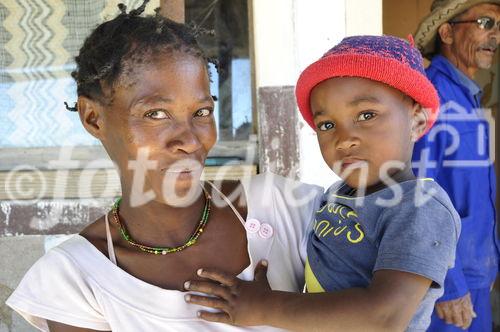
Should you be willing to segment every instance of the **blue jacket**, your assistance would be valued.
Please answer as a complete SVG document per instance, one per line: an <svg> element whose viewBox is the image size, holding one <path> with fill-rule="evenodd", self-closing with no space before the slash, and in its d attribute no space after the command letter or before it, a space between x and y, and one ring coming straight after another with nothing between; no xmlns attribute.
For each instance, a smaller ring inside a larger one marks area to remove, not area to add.
<svg viewBox="0 0 500 332"><path fill-rule="evenodd" d="M499 269L499 242L495 227L495 173L489 150L489 126L480 105L481 92L478 86L455 67L443 56L435 56L426 72L429 78L437 89L440 98L441 108L438 120L430 132L416 143L413 156L413 165L415 174L433 178L446 190L461 218L462 229L458 245L455 266L449 270L445 282L445 293L439 301L448 301L465 295L469 290L490 287Z"/></svg>

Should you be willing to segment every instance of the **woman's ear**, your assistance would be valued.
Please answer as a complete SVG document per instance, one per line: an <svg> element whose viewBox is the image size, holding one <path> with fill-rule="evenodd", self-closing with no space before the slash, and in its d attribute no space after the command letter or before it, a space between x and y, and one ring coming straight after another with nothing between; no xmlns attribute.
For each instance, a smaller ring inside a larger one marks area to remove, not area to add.
<svg viewBox="0 0 500 332"><path fill-rule="evenodd" d="M88 132L93 136L98 139L102 141L105 137L104 132L104 107L97 101L87 98L89 97L79 96L77 106L80 119L83 125Z"/></svg>
<svg viewBox="0 0 500 332"><path fill-rule="evenodd" d="M412 117L411 134L411 138L412 142L415 142L424 134L427 127L428 116L426 110L419 104L415 102L411 111Z"/></svg>
<svg viewBox="0 0 500 332"><path fill-rule="evenodd" d="M438 29L438 34L437 38L441 38L440 39L443 44L449 45L453 45L453 34L452 27L450 23L443 23Z"/></svg>

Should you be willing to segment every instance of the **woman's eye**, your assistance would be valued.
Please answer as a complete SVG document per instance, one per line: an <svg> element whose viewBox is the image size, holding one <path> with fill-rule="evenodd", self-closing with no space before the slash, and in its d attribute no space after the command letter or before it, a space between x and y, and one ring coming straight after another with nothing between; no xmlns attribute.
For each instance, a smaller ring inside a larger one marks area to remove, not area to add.
<svg viewBox="0 0 500 332"><path fill-rule="evenodd" d="M360 121L364 121L369 120L375 117L375 113L373 112L364 112L359 115L357 120Z"/></svg>
<svg viewBox="0 0 500 332"><path fill-rule="evenodd" d="M159 110L154 110L146 113L145 116L146 117L153 119L166 119L168 116L165 111Z"/></svg>
<svg viewBox="0 0 500 332"><path fill-rule="evenodd" d="M335 128L335 127L334 123L330 122L323 122L318 125L318 129L321 131L327 131Z"/></svg>
<svg viewBox="0 0 500 332"><path fill-rule="evenodd" d="M205 109L201 109L197 111L196 110L195 116L199 117L203 117L210 116L212 114L212 110L207 108L203 108Z"/></svg>

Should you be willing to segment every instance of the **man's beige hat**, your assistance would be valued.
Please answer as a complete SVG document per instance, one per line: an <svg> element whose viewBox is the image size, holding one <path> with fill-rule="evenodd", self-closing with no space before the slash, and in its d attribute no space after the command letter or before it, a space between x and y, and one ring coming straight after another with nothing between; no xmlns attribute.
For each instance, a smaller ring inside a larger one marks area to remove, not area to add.
<svg viewBox="0 0 500 332"><path fill-rule="evenodd" d="M470 8L476 5L484 3L500 4L500 0L434 0L431 7L431 13L422 20L415 34L415 43L419 50L422 52L423 56L430 59L434 55L435 51L436 38L439 27Z"/></svg>

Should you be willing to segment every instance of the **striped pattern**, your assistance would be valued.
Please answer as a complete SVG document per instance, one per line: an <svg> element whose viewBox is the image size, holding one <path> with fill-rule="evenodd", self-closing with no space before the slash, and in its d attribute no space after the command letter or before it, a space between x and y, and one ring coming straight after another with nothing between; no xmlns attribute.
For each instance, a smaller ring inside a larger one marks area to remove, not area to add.
<svg viewBox="0 0 500 332"><path fill-rule="evenodd" d="M392 59L402 63L408 65L413 69L425 75L422 57L418 50L411 45L408 41L397 37L387 35L382 37L378 36L354 36L344 38L341 43L330 49L323 57L327 57L337 55L351 54L370 55Z"/></svg>
<svg viewBox="0 0 500 332"><path fill-rule="evenodd" d="M0 0L0 148L11 147L38 147L68 145L94 145L98 142L85 132L76 115L65 110L63 101L74 102L76 98L76 86L69 74L74 68L73 58L77 53L85 37L105 18L112 18L119 12L116 6L119 2L123 2L130 8L137 8L143 0L116 1L96 0ZM159 6L159 0L149 3L147 12L153 13L155 8Z"/></svg>

